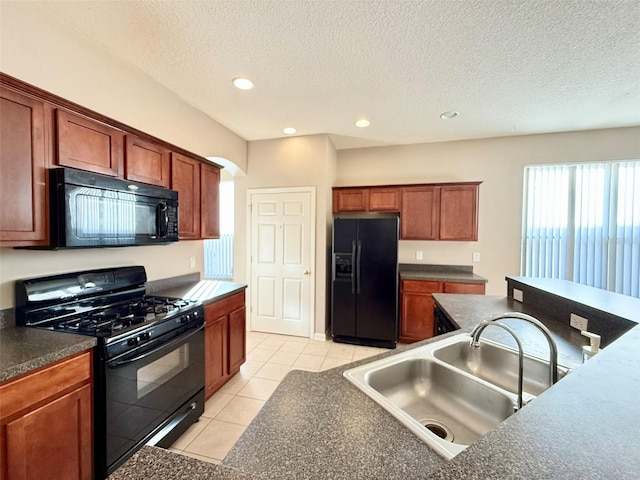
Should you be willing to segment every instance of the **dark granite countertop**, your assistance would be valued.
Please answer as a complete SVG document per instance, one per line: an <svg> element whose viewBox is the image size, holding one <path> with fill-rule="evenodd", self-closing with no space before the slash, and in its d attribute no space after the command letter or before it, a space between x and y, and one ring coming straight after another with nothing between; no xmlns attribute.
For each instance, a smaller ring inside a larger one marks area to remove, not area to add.
<svg viewBox="0 0 640 480"><path fill-rule="evenodd" d="M377 478L394 479L427 478L441 469L447 469L448 462L420 440L372 400L349 383L342 375L343 371L364 363L441 339L443 336L399 348L394 351L320 373L292 371L285 379L222 463L249 473L263 474L269 478L322 479L328 478L361 479ZM561 340L569 334L561 323L542 319L553 332L568 367L577 367L581 361L580 345ZM452 335L469 330L478 323L477 318L456 318L461 330L447 334ZM492 313L505 311L504 297L476 297L490 299ZM531 334L528 343L546 342L543 337ZM495 340L490 333L487 328L487 336Z"/></svg>
<svg viewBox="0 0 640 480"><path fill-rule="evenodd" d="M487 279L478 275L473 273L473 268L470 266L446 265L410 264L399 264L400 279L405 279L443 281L471 283L487 283Z"/></svg>
<svg viewBox="0 0 640 480"><path fill-rule="evenodd" d="M173 297L178 297L187 299L201 301L204 305L219 300L236 293L248 287L244 284L226 281L206 280L201 280L196 282L192 282L168 289L158 291L154 291L154 295Z"/></svg>
<svg viewBox="0 0 640 480"><path fill-rule="evenodd" d="M146 446L137 452L124 464L108 477L109 480L230 480L244 480L257 479L260 477L247 475L234 469L227 467L206 462L168 451L160 448Z"/></svg>
<svg viewBox="0 0 640 480"><path fill-rule="evenodd" d="M77 353L93 348L96 344L96 339L92 337L25 327L8 326L0 330L0 383L17 376L47 365Z"/></svg>

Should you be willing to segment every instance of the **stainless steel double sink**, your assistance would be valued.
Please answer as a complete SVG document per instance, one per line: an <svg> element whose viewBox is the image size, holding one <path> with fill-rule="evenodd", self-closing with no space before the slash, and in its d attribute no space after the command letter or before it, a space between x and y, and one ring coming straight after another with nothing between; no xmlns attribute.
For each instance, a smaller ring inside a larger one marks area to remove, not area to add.
<svg viewBox="0 0 640 480"><path fill-rule="evenodd" d="M517 402L518 362L518 352L491 341L481 340L479 349L470 347L471 336L467 334L459 334L417 348L345 371L343 375L445 458L452 458L514 413ZM523 399L525 404L533 399L549 387L549 362L525 355ZM562 378L567 372L566 368L558 367L558 379Z"/></svg>

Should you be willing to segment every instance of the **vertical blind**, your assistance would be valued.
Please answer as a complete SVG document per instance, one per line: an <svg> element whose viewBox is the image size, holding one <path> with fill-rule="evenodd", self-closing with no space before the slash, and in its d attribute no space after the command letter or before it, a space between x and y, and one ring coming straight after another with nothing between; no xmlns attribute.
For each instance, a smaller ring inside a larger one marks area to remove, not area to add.
<svg viewBox="0 0 640 480"><path fill-rule="evenodd" d="M564 279L640 298L640 161L559 165L527 166L524 172L524 188L521 263L521 274L532 277Z"/></svg>

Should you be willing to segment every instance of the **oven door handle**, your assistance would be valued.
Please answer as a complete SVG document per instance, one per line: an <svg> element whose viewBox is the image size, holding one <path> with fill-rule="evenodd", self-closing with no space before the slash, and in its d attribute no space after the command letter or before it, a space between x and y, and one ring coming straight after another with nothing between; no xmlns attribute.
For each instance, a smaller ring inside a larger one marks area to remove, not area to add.
<svg viewBox="0 0 640 480"><path fill-rule="evenodd" d="M122 366L128 364L132 363L145 358L155 353L161 349L170 348L178 344L183 342L189 338L203 330L205 327L205 323L203 325L186 335L181 336L170 342L166 343L162 343L159 347L145 353L126 360L116 361L112 360L107 362L107 367L114 369Z"/></svg>

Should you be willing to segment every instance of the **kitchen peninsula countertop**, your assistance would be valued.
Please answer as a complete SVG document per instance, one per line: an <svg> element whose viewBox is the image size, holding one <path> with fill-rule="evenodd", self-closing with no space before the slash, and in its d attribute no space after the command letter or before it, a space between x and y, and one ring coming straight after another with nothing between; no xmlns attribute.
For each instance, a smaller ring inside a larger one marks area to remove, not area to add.
<svg viewBox="0 0 640 480"><path fill-rule="evenodd" d="M343 370L372 361L368 359L319 373L291 371L224 460L224 464L252 474L261 474L269 478L344 479L386 478L391 479L435 478L440 479L534 479L565 478L569 479L636 478L640 467L640 452L635 447L640 421L640 353L637 348L640 337L640 327L635 327L587 363L575 369L561 381L449 462L441 457L370 399L342 377ZM503 297L465 296L475 298L476 302L456 307L457 322L462 329L447 335L468 331L487 315L518 309L511 298ZM586 342L572 343L578 339L559 322L542 318L543 322L554 332L562 357L574 366L580 365L580 346ZM436 301L457 303L453 295L436 295ZM405 350L441 339L440 337L397 349ZM396 352L380 354L380 358Z"/></svg>
<svg viewBox="0 0 640 480"><path fill-rule="evenodd" d="M261 477L253 475L248 475L231 468L199 460L156 447L145 446L137 452L124 464L108 477L109 480L230 480L257 480Z"/></svg>
<svg viewBox="0 0 640 480"><path fill-rule="evenodd" d="M423 280L451 282L478 283L487 283L487 279L478 275L473 273L473 267L469 266L455 265L439 265L417 264L399 264L399 273L401 279L418 280Z"/></svg>

